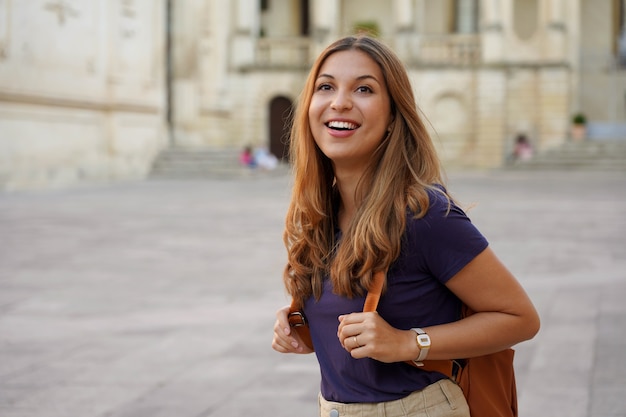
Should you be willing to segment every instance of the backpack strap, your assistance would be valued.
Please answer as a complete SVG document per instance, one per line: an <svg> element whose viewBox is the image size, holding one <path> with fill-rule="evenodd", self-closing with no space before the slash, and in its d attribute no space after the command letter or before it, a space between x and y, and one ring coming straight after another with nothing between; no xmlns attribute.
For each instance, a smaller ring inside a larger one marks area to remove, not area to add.
<svg viewBox="0 0 626 417"><path fill-rule="evenodd" d="M368 291L364 305L363 312L371 312L376 311L380 298L386 275L384 271L375 272L373 282Z"/></svg>

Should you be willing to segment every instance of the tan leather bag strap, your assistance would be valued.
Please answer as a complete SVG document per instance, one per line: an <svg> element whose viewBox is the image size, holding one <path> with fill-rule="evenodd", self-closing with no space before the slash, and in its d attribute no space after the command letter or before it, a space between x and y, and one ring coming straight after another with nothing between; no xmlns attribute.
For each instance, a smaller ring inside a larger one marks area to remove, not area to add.
<svg viewBox="0 0 626 417"><path fill-rule="evenodd" d="M385 271L379 271L374 274L374 280L368 291L364 305L363 312L371 312L376 311L380 298L384 284L385 278Z"/></svg>

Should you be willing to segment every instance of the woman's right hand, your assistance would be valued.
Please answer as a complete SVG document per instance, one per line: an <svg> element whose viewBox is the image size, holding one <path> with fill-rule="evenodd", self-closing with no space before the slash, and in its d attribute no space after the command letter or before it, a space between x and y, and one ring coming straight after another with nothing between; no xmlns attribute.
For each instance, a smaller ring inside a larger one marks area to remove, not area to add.
<svg viewBox="0 0 626 417"><path fill-rule="evenodd" d="M304 344L296 332L293 332L289 324L288 317L290 306L288 305L276 311L276 321L274 325L274 334L272 344L273 349L281 353L291 353L306 354L314 352Z"/></svg>

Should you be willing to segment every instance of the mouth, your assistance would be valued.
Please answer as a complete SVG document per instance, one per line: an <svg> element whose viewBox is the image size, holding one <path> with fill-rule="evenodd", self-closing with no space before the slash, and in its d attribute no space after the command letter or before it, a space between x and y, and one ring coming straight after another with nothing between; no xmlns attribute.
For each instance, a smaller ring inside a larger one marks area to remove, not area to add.
<svg viewBox="0 0 626 417"><path fill-rule="evenodd" d="M357 129L360 125L357 124L352 122L342 121L331 121L325 124L328 128L339 131L351 131Z"/></svg>

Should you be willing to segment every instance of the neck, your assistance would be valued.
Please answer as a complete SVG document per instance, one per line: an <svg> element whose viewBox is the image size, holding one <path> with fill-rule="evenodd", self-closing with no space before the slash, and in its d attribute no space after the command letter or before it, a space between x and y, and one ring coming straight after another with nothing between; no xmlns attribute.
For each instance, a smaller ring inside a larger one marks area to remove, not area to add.
<svg viewBox="0 0 626 417"><path fill-rule="evenodd" d="M338 217L339 226L341 230L345 231L350 223L355 214L357 209L356 196L356 189L359 181L362 175L362 172L339 170L335 170L336 185L340 196L341 202L339 209Z"/></svg>

